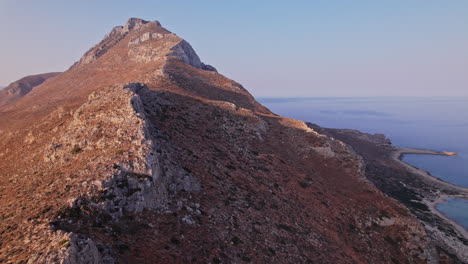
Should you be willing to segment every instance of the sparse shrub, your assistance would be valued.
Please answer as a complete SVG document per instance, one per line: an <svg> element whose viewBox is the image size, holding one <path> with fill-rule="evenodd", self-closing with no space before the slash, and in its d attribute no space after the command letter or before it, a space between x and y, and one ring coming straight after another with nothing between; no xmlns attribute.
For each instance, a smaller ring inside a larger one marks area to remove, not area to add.
<svg viewBox="0 0 468 264"><path fill-rule="evenodd" d="M59 243L59 246L62 247L68 247L69 245L69 240L65 239L63 241L62 239Z"/></svg>
<svg viewBox="0 0 468 264"><path fill-rule="evenodd" d="M173 237L171 239L171 243L175 245L179 245L180 243L180 242L177 238Z"/></svg>
<svg viewBox="0 0 468 264"><path fill-rule="evenodd" d="M234 236L231 240L234 245L237 245L241 243L242 242L240 238L236 236Z"/></svg>
<svg viewBox="0 0 468 264"><path fill-rule="evenodd" d="M47 206L47 207L42 210L41 210L40 214L44 214L48 212L52 209L52 206Z"/></svg>
<svg viewBox="0 0 468 264"><path fill-rule="evenodd" d="M81 208L77 206L72 206L74 207L64 207L58 210L55 216L61 219L67 218L71 218L75 219L81 216Z"/></svg>
<svg viewBox="0 0 468 264"><path fill-rule="evenodd" d="M129 250L129 246L127 244L120 242L121 243L117 243L117 248L119 252L120 253L122 254L123 253L128 250Z"/></svg>
<svg viewBox="0 0 468 264"><path fill-rule="evenodd" d="M276 254L276 252L273 248L269 247L268 250L271 256L277 255Z"/></svg>
<svg viewBox="0 0 468 264"><path fill-rule="evenodd" d="M398 242L394 240L394 239L387 235L383 238L386 240L386 241L394 245L397 245L398 243Z"/></svg>
<svg viewBox="0 0 468 264"><path fill-rule="evenodd" d="M229 164L225 166L227 167L225 168L228 168L230 170L236 170L236 167L232 166L234 165Z"/></svg>
<svg viewBox="0 0 468 264"><path fill-rule="evenodd" d="M121 149L118 150L117 151L116 149L115 154L120 155L126 152L125 150Z"/></svg>
<svg viewBox="0 0 468 264"><path fill-rule="evenodd" d="M15 214L11 213L10 214L4 215L2 218L2 220L5 220L13 216Z"/></svg>
<svg viewBox="0 0 468 264"><path fill-rule="evenodd" d="M82 150L79 146L75 146L71 149L70 153L73 154L77 154L81 152Z"/></svg>
<svg viewBox="0 0 468 264"><path fill-rule="evenodd" d="M300 181L298 181L298 184L303 188L307 188L311 186L311 184L306 182Z"/></svg>
<svg viewBox="0 0 468 264"><path fill-rule="evenodd" d="M295 233L296 232L295 228L284 224L279 224L276 226L280 229L282 229L286 231L291 233Z"/></svg>
<svg viewBox="0 0 468 264"><path fill-rule="evenodd" d="M381 210L380 213L380 218L390 218L391 216L389 212L385 210Z"/></svg>
<svg viewBox="0 0 468 264"><path fill-rule="evenodd" d="M248 256L244 256L240 259L242 259L242 261L247 262L251 262L251 260Z"/></svg>

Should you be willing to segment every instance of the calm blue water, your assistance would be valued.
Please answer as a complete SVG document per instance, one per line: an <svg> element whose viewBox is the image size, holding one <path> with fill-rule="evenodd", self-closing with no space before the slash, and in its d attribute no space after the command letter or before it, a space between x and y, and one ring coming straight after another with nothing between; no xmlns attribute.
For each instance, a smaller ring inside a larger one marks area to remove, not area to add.
<svg viewBox="0 0 468 264"><path fill-rule="evenodd" d="M468 215L466 211L468 207L468 200L456 199L448 199L448 201L444 203L442 203L436 206L437 210L448 216L453 219L460 224L467 230L468 230Z"/></svg>
<svg viewBox="0 0 468 264"><path fill-rule="evenodd" d="M366 97L364 98L259 98L260 102L276 114L314 123L324 127L335 128L350 128L369 133L384 133L396 146L458 152L458 156L452 157L425 155L405 155L402 160L422 169L443 180L464 187L468 187L468 98L436 97ZM468 202L463 200L451 199L446 203L439 205L440 211L467 227L468 223Z"/></svg>

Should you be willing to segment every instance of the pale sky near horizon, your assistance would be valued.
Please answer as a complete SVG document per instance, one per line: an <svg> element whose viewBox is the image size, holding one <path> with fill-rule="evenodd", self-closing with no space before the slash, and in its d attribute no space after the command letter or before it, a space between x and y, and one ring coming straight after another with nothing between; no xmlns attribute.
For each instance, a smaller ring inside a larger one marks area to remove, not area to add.
<svg viewBox="0 0 468 264"><path fill-rule="evenodd" d="M55 71L64 71L80 58L85 51L98 42L115 26L124 24L129 17L138 17L148 20L159 20L163 26L190 42L203 61L214 66L224 75L239 82L257 97L368 96L468 96L468 0L412 0L377 1L367 0L344 1L336 0L296 1L192 1L170 0L160 1L88 0L76 1L54 0L0 0L0 86L7 85L11 82L27 75Z"/></svg>

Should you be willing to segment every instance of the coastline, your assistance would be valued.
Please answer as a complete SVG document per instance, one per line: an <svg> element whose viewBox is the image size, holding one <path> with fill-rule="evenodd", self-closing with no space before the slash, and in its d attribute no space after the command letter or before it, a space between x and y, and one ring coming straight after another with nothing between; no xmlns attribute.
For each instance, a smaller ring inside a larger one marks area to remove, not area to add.
<svg viewBox="0 0 468 264"><path fill-rule="evenodd" d="M391 141L382 134L370 134L350 129L342 129L324 128L308 122L308 126L318 132L339 140L351 147L353 151L363 159L365 176L372 184L389 197L394 199L407 208L411 214L417 218L424 227L428 236L434 244L436 252L445 252L454 256L462 263L468 263L468 232L464 227L437 210L436 206L448 198L463 198L468 199L468 188L455 185L444 181L435 177L428 172L420 169L402 161L402 155L407 154L419 154L432 155L455 156L457 153L423 149L405 148L391 145Z"/></svg>
<svg viewBox="0 0 468 264"><path fill-rule="evenodd" d="M458 155L453 152L435 151L431 150L419 149L396 147L392 147L395 149L391 153L391 158L399 162L408 169L424 178L437 184L440 184L447 188L453 189L461 193L459 194L443 194L439 193L437 197L433 200L426 198L422 200L428 207L432 212L445 220L451 224L468 240L468 231L461 225L441 212L436 209L436 207L438 204L446 202L446 199L452 198L459 199L468 199L468 188L455 185L444 181L434 176L428 172L424 170L418 168L414 166L403 161L402 158L404 154L436 155L449 156L453 156Z"/></svg>
<svg viewBox="0 0 468 264"><path fill-rule="evenodd" d="M409 170L435 183L440 184L447 188L455 190L459 192L465 193L468 200L468 188L456 185L442 180L432 175L428 172L405 162L402 159L403 155L408 154L432 155L449 156L454 156L458 155L455 152L437 151L422 149L407 148L392 146L393 150L390 153L390 158L398 162Z"/></svg>
<svg viewBox="0 0 468 264"><path fill-rule="evenodd" d="M446 199L452 198L461 199L468 199L468 197L466 196L452 195L441 194L438 198L433 201L430 201L426 199L424 200L427 206L430 208L431 212L437 215L445 220L451 224L466 238L468 238L468 231L460 224L454 220L448 217L444 214L436 209L436 207L438 204L446 202Z"/></svg>

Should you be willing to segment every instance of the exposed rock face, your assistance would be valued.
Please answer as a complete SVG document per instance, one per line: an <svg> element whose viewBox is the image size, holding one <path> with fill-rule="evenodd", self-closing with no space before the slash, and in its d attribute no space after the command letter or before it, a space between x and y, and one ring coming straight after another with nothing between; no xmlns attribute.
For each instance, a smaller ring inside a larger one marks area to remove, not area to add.
<svg viewBox="0 0 468 264"><path fill-rule="evenodd" d="M109 255L105 248L98 248L91 238L81 238L76 235L71 235L70 238L68 248L65 252L61 262L64 264L78 264L82 263L97 264L103 263L104 264L113 264L114 262L113 258Z"/></svg>
<svg viewBox="0 0 468 264"><path fill-rule="evenodd" d="M21 99L0 117L0 204L2 208L0 262L59 263L227 263L253 262L298 263L425 263L436 252L419 222L402 206L385 196L364 179L362 159L343 143L316 132L303 122L275 115L261 105L239 84L215 72L201 61L188 43L161 27L159 23L130 18L125 26L114 28L103 41L85 54L78 64Z"/></svg>
<svg viewBox="0 0 468 264"><path fill-rule="evenodd" d="M130 40L127 45L130 47L134 47L134 49L129 51L129 57L135 57L136 62L148 62L165 55L153 47L149 48L139 45L150 40L160 40L166 37L172 38L176 38L172 33L161 27L161 24L157 21L151 22L136 18L130 18L125 25L116 27L98 44L87 52L76 65L85 65L91 63L101 56L105 54L108 50L112 48L128 35L132 32L135 37ZM180 59L184 62L196 68L211 71L217 71L214 67L201 62L198 56L189 43L185 40L179 39L179 43L172 47L173 53L167 55L176 57ZM151 28L148 32L144 29L148 29Z"/></svg>
<svg viewBox="0 0 468 264"><path fill-rule="evenodd" d="M28 76L21 79L12 83L8 86L4 88L0 87L0 106L4 105L8 103L12 103L16 100L20 98L28 93L35 87L41 84L48 79L57 76L60 72L55 72L51 73L48 73Z"/></svg>
<svg viewBox="0 0 468 264"><path fill-rule="evenodd" d="M142 132L141 139L144 143L143 149L144 162L134 163L130 166L122 164L116 165L116 169L112 178L101 184L105 191L103 195L107 197L103 205L107 214L111 215L115 218L122 217L124 212L139 213L146 209L167 209L170 194L182 191L191 192L200 191L200 186L194 177L187 171L181 167L170 163L170 148L168 144L164 144L160 139L158 145L155 144L160 133L147 119L140 94L146 97L145 100L151 100L152 104L152 111L158 112L161 107L157 105L159 100L152 95L144 84L134 83L124 86L124 89L130 89L132 93L130 101L135 113L141 121L136 123L141 124L138 130Z"/></svg>
<svg viewBox="0 0 468 264"><path fill-rule="evenodd" d="M132 30L137 30L147 23L149 23L149 21L147 21L137 18L130 18L125 25L125 26L122 27L122 31L123 33L127 33L131 31ZM153 23L157 26L161 26L159 22L155 21Z"/></svg>
<svg viewBox="0 0 468 264"><path fill-rule="evenodd" d="M85 65L91 63L101 56L105 54L108 50L115 46L121 40L126 37L127 34L131 31L138 31L141 27L149 22L141 19L135 18L130 18L124 26L120 26L114 27L110 33L106 35L102 41L87 52L85 54L78 63L78 65ZM157 26L160 26L159 22L155 21L151 22Z"/></svg>
<svg viewBox="0 0 468 264"><path fill-rule="evenodd" d="M129 42L128 46L135 46L140 44L148 40L155 39L159 39L164 38L164 34L154 33L149 32L145 32L140 36L134 39Z"/></svg>
<svg viewBox="0 0 468 264"><path fill-rule="evenodd" d="M199 69L209 70L212 71L216 71L216 70L213 66L203 64L200 60L198 56L189 43L184 40L180 42L172 48L170 49L174 52L169 54L170 55L174 56L180 59L184 62L190 65Z"/></svg>

